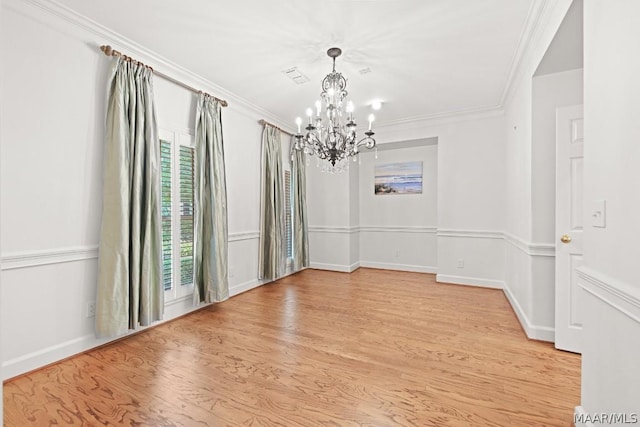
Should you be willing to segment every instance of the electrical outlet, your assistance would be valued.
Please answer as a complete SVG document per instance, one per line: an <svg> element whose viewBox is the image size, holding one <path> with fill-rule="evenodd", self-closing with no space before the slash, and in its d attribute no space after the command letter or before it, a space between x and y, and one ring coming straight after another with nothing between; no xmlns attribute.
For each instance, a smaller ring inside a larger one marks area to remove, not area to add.
<svg viewBox="0 0 640 427"><path fill-rule="evenodd" d="M457 264L457 268L464 268L464 259L458 259Z"/></svg>
<svg viewBox="0 0 640 427"><path fill-rule="evenodd" d="M95 317L96 311L96 307L95 302L89 302L87 303L86 312L86 317L88 318Z"/></svg>
<svg viewBox="0 0 640 427"><path fill-rule="evenodd" d="M399 258L400 254L400 250L398 249L396 249L395 252L395 258Z"/></svg>
<svg viewBox="0 0 640 427"><path fill-rule="evenodd" d="M229 278L234 278L235 276L235 269L232 267L230 267L228 272Z"/></svg>

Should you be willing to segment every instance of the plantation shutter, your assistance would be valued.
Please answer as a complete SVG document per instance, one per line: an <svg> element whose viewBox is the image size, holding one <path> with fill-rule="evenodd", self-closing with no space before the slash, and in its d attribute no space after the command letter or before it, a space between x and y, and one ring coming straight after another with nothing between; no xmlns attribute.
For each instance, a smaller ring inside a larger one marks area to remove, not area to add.
<svg viewBox="0 0 640 427"><path fill-rule="evenodd" d="M193 283L193 271L194 261L193 257L194 227L193 221L194 213L194 149L187 146L180 146L179 160L180 178L180 265L180 285L189 285Z"/></svg>
<svg viewBox="0 0 640 427"><path fill-rule="evenodd" d="M162 274L164 291L172 289L172 258L173 254L172 247L172 156L172 146L170 142L166 141L161 141L161 217L162 239Z"/></svg>
<svg viewBox="0 0 640 427"><path fill-rule="evenodd" d="M284 196L285 200L285 218L286 240L286 255L287 259L291 259L293 255L292 250L292 229L291 190L291 186L290 171L286 170L284 173L284 182L285 192Z"/></svg>

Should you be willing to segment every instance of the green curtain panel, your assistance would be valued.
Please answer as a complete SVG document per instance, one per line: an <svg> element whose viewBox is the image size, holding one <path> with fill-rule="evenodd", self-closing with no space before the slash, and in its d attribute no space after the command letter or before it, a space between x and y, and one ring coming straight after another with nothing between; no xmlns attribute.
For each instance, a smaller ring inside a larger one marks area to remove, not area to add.
<svg viewBox="0 0 640 427"><path fill-rule="evenodd" d="M145 66L130 62L118 57L114 64L107 104L106 143L104 155L104 181L102 225L99 252L98 282L96 306L96 333L98 337L110 337L124 334L130 329L148 325L162 318L164 306L161 273L160 184L160 169L159 146L151 70Z"/></svg>
<svg viewBox="0 0 640 427"><path fill-rule="evenodd" d="M220 103L214 98L202 93L198 95L195 127L196 133L194 204L194 304L218 302L229 299L228 268L228 222L225 168Z"/></svg>
<svg viewBox="0 0 640 427"><path fill-rule="evenodd" d="M265 125L262 138L262 169L261 192L261 217L259 259L259 279L275 280L283 276L286 270L286 238L284 192L281 140L281 131L269 125Z"/></svg>
<svg viewBox="0 0 640 427"><path fill-rule="evenodd" d="M306 161L304 151L292 149L291 161L292 179L292 203L293 251L293 267L294 271L298 271L309 266L309 254L308 231L307 217L306 194ZM292 148L294 143L292 140Z"/></svg>

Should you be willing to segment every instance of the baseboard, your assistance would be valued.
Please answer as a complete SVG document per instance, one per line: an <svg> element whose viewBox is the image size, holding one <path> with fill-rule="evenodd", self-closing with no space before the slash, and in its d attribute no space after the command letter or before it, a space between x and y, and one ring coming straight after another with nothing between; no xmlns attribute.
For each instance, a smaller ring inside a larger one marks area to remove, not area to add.
<svg viewBox="0 0 640 427"><path fill-rule="evenodd" d="M485 279L472 277L460 276L437 274L436 279L437 282L470 286L489 288L496 289L504 289L504 282L499 280Z"/></svg>
<svg viewBox="0 0 640 427"><path fill-rule="evenodd" d="M254 279L246 282L230 286L229 293L230 297L235 296L258 287L266 283L267 282L258 279Z"/></svg>
<svg viewBox="0 0 640 427"><path fill-rule="evenodd" d="M93 333L35 351L7 361L2 364L2 379L5 380L62 360L90 350L110 342L161 324L190 313L203 307L203 305L192 306L192 296L169 302L165 307L165 319L150 326L141 328L119 337L97 339ZM229 292L230 296L234 296L260 286L266 282L257 279L253 279L230 287Z"/></svg>
<svg viewBox="0 0 640 427"><path fill-rule="evenodd" d="M579 422L579 420L584 419L584 417L588 414L582 406L576 406L574 412L574 423L575 427L595 427L595 426L592 422L588 421L583 422Z"/></svg>
<svg viewBox="0 0 640 427"><path fill-rule="evenodd" d="M324 263L311 262L309 268L314 269L331 271L344 272L350 273L358 269L361 265L359 262L349 265L332 264Z"/></svg>
<svg viewBox="0 0 640 427"><path fill-rule="evenodd" d="M387 263L368 261L360 261L360 267L379 269L394 270L411 272L430 273L434 274L437 273L437 267L427 266L412 265L391 263Z"/></svg>
<svg viewBox="0 0 640 427"><path fill-rule="evenodd" d="M529 320L524 311L515 297L511 292L508 286L504 286L503 291L519 321L525 333L529 339L551 342L555 342L555 329L550 327L540 326L533 325Z"/></svg>
<svg viewBox="0 0 640 427"><path fill-rule="evenodd" d="M97 339L94 334L89 334L71 340L41 349L9 360L2 363L2 369L3 381L14 377L43 367L47 365L64 359L105 344L121 337L111 338Z"/></svg>
<svg viewBox="0 0 640 427"><path fill-rule="evenodd" d="M98 338L92 333L34 351L6 361L2 363L2 380L6 380L63 360L117 340L135 334L162 324L183 316L206 306L206 304L200 304L193 307L191 298L181 298L180 300L166 305L164 319L144 327L140 327L125 334L116 337L102 338Z"/></svg>

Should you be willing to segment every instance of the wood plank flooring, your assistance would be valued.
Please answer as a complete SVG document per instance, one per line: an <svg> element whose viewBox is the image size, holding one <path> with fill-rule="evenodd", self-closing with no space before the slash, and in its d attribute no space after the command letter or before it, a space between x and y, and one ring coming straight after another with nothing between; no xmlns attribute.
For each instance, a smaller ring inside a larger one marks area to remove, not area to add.
<svg viewBox="0 0 640 427"><path fill-rule="evenodd" d="M572 426L573 407L580 403L580 356L555 350L551 344L527 340L502 291L436 283L434 275L365 269L350 274L307 270L123 340L7 382L4 386L4 426L97 425L188 426Z"/></svg>

